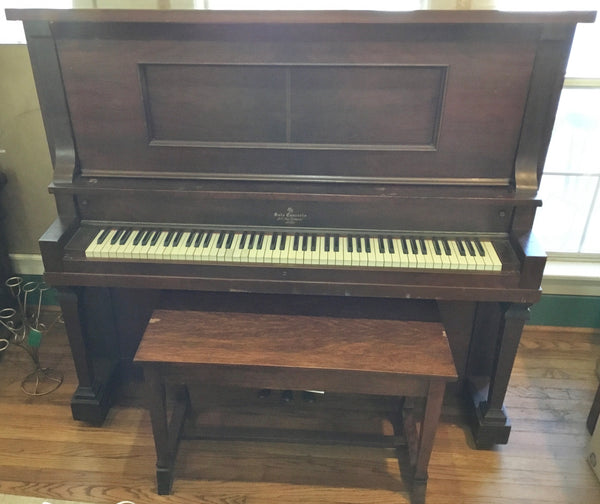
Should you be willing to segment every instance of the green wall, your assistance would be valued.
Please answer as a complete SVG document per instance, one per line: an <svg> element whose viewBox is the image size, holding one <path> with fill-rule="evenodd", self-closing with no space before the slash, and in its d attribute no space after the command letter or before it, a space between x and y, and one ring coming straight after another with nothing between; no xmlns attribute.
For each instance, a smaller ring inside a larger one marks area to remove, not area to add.
<svg viewBox="0 0 600 504"><path fill-rule="evenodd" d="M530 325L542 325L568 327L600 328L600 297L556 295L547 294L542 296L541 301L532 307Z"/></svg>

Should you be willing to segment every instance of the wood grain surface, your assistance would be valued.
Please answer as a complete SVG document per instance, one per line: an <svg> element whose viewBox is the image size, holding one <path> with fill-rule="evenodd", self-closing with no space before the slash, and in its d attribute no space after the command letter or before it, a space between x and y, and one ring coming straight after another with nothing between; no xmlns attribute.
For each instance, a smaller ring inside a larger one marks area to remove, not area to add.
<svg viewBox="0 0 600 504"><path fill-rule="evenodd" d="M103 427L97 429L71 419L69 401L77 383L64 330L59 326L43 340L40 352L42 364L60 369L66 374L63 386L51 395L34 399L21 394L19 381L31 370L27 355L13 346L0 357L0 493L35 497L72 500L101 504L112 504L126 499L137 503L175 504L192 502L203 504L306 503L407 504L408 492L400 476L395 453L384 448L348 446L323 446L302 444L205 441L188 441L180 448L173 496L155 495L154 449L149 416L142 404L139 384L132 384L122 394ZM585 447L589 437L584 423L598 383L594 370L600 351L600 335L562 329L528 328L523 335L506 400L513 427L509 444L490 451L474 451L468 429L460 414L459 400L448 394L429 466L428 504L464 503L469 504L575 504L600 502L600 487L585 459ZM238 423L257 417L256 412L266 407L296 419L297 425L319 426L321 414L356 431L384 430L389 427L377 422L380 410L389 406L377 398L351 397L342 401L333 396L309 405L296 398L289 404L282 404L275 390L265 406L256 397L256 391L245 389L199 389L199 413L206 424ZM216 404L211 410L202 405L202 394Z"/></svg>
<svg viewBox="0 0 600 504"><path fill-rule="evenodd" d="M224 364L234 366L287 367L305 369L344 370L455 377L456 373L444 331L441 323L405 321L267 314L155 310L136 355L136 361L160 361L172 363Z"/></svg>

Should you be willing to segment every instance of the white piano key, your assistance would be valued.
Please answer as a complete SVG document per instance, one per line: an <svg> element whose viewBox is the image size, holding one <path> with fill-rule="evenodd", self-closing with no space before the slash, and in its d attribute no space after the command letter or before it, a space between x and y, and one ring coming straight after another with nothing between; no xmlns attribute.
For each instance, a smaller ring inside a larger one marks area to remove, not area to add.
<svg viewBox="0 0 600 504"><path fill-rule="evenodd" d="M124 244L120 245L120 250L116 253L118 253L118 257L122 257L129 260L133 259L133 247L134 247L133 243L138 232L132 231L129 235Z"/></svg>
<svg viewBox="0 0 600 504"><path fill-rule="evenodd" d="M461 240L465 253L466 269L471 270L477 270L477 262L475 256L470 254L469 245L466 240Z"/></svg>
<svg viewBox="0 0 600 504"><path fill-rule="evenodd" d="M150 246L147 251L147 258L150 260L159 260L163 259L164 255L164 242L166 237L168 233L165 231L160 231L158 235L153 234L151 239Z"/></svg>
<svg viewBox="0 0 600 504"><path fill-rule="evenodd" d="M217 251L216 244L218 240L219 236L219 232L215 231L211 231L205 238L201 246L200 259L207 262L215 262L216 260Z"/></svg>
<svg viewBox="0 0 600 504"><path fill-rule="evenodd" d="M450 269L466 269L466 261L461 260L461 256L455 240L449 239L448 238L447 242L449 246L451 253L448 257L450 261Z"/></svg>
<svg viewBox="0 0 600 504"><path fill-rule="evenodd" d="M242 262L242 257L244 254L244 247L247 243L248 237L248 233L236 233L232 247L230 258L231 261L237 263ZM241 243L243 239L243 244Z"/></svg>
<svg viewBox="0 0 600 504"><path fill-rule="evenodd" d="M488 241L482 242L483 245L487 253L490 257L491 262L493 271L502 271L502 264L497 254L493 244Z"/></svg>
<svg viewBox="0 0 600 504"><path fill-rule="evenodd" d="M344 266L352 266L352 261L351 254L348 250L348 246L349 240L348 236L340 236L340 249L341 255L340 264Z"/></svg>
<svg viewBox="0 0 600 504"><path fill-rule="evenodd" d="M385 260L385 244L382 252L381 247L382 242L379 237L375 237L371 240L372 244L372 251L374 259L371 263L372 266L379 267L384 267L386 263Z"/></svg>
<svg viewBox="0 0 600 504"><path fill-rule="evenodd" d="M476 265L476 269L477 271L481 271L485 270L485 263L484 256L481 256L474 240L470 240L471 246L473 247L474 253L474 257Z"/></svg>
<svg viewBox="0 0 600 504"><path fill-rule="evenodd" d="M178 244L174 246L171 252L171 258L176 261L185 261L186 259L189 248L186 246L189 238L192 232L188 231L183 231L179 238Z"/></svg>
<svg viewBox="0 0 600 504"><path fill-rule="evenodd" d="M134 240L132 244L130 252L132 260L139 260L141 257L140 252L142 248L142 242L144 235L147 231L143 229L139 229L134 231Z"/></svg>
<svg viewBox="0 0 600 504"><path fill-rule="evenodd" d="M436 253L436 249L432 239L426 239L425 242L427 249L427 262L429 268L438 269L442 269L442 257Z"/></svg>
<svg viewBox="0 0 600 504"><path fill-rule="evenodd" d="M299 264L303 264L302 238L302 234L298 233L293 234L288 236L287 244L287 264L297 265Z"/></svg>
<svg viewBox="0 0 600 504"><path fill-rule="evenodd" d="M105 242L108 237L108 233L109 235L111 230L101 229L94 237L91 242L88 246L85 251L85 256L88 258L95 258L100 257L99 252L102 247L103 247ZM98 242L101 236L105 234L106 231L106 236L104 236L104 240L100 243Z"/></svg>

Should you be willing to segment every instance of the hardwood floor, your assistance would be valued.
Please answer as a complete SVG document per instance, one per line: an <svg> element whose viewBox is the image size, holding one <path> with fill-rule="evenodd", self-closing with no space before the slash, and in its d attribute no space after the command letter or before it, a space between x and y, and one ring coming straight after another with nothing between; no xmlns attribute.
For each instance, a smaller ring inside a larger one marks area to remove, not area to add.
<svg viewBox="0 0 600 504"><path fill-rule="evenodd" d="M140 399L139 384L129 386L101 429L72 421L68 402L76 384L66 338L60 325L44 338L40 352L42 364L63 370L66 382L56 392L44 397L30 398L20 391L20 380L29 372L30 362L22 350L12 346L0 358L0 493L102 504L130 500L136 503L202 503L211 504L294 503L407 503L408 498L395 455L389 448L221 441L183 441L179 454L173 496L157 496L154 475L154 450L149 417ZM427 504L600 503L600 485L585 459L585 449L589 436L584 425L597 384L595 365L600 355L600 334L588 331L530 327L524 333L513 373L506 403L513 426L510 443L490 451L474 450L454 396L447 397L430 464ZM378 420L378 411L387 406L377 398L325 396L315 404L305 404L298 398L290 405L281 405L277 393L261 403L253 390L213 390L196 395L207 395L219 404L208 411L198 407L199 418L211 423L257 420L257 412L266 410L301 419L308 426L320 414L336 425L389 428Z"/></svg>

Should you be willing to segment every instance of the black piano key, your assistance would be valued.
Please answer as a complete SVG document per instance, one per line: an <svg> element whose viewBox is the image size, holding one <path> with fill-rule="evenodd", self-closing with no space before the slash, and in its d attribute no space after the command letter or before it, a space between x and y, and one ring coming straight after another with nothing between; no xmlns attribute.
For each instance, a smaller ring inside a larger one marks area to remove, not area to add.
<svg viewBox="0 0 600 504"><path fill-rule="evenodd" d="M379 236L378 239L379 252L383 254L385 254L385 248L384 241L383 237Z"/></svg>
<svg viewBox="0 0 600 504"><path fill-rule="evenodd" d="M333 246L334 252L339 252L339 235L334 235L333 238Z"/></svg>
<svg viewBox="0 0 600 504"><path fill-rule="evenodd" d="M408 248L407 239L405 238L401 238L401 242L402 250L404 254L408 254Z"/></svg>
<svg viewBox="0 0 600 504"><path fill-rule="evenodd" d="M213 234L213 232L209 231L206 234L203 245L203 248L208 248L212 238Z"/></svg>
<svg viewBox="0 0 600 504"><path fill-rule="evenodd" d="M483 257L485 256L485 251L479 239L476 239L474 240L476 248L480 256Z"/></svg>
<svg viewBox="0 0 600 504"><path fill-rule="evenodd" d="M261 232L258 236L257 244L256 249L258 250L262 250L264 242L264 233Z"/></svg>
<svg viewBox="0 0 600 504"><path fill-rule="evenodd" d="M279 250L283 251L284 249L285 251L285 246L287 238L287 234L285 233L281 233L281 237L280 241Z"/></svg>
<svg viewBox="0 0 600 504"><path fill-rule="evenodd" d="M311 243L310 248L311 252L316 252L317 248L317 239L316 235L311 235Z"/></svg>
<svg viewBox="0 0 600 504"><path fill-rule="evenodd" d="M119 245L125 245L125 244L131 235L132 231L131 228L127 228L119 240Z"/></svg>
<svg viewBox="0 0 600 504"><path fill-rule="evenodd" d="M173 242L173 247L177 247L179 244L183 235L183 231L177 231L175 234Z"/></svg>
<svg viewBox="0 0 600 504"><path fill-rule="evenodd" d="M294 251L298 251L300 247L300 237L299 233L295 233L294 235L292 249Z"/></svg>
<svg viewBox="0 0 600 504"><path fill-rule="evenodd" d="M330 250L330 238L331 238L329 234L326 234L324 240L324 250L325 252L329 252Z"/></svg>
<svg viewBox="0 0 600 504"><path fill-rule="evenodd" d="M367 253L371 253L371 249L370 240L368 237L364 237L365 248L365 252Z"/></svg>
<svg viewBox="0 0 600 504"><path fill-rule="evenodd" d="M475 257L476 255L475 250L470 240L464 240L465 243L470 256Z"/></svg>
<svg viewBox="0 0 600 504"><path fill-rule="evenodd" d="M194 248L199 248L200 244L201 245L204 234L204 231L199 231L194 241Z"/></svg>
<svg viewBox="0 0 600 504"><path fill-rule="evenodd" d="M228 234L224 231L221 231L218 237L216 244L216 248L218 249L222 248L224 242L227 235Z"/></svg>
<svg viewBox="0 0 600 504"><path fill-rule="evenodd" d="M225 244L225 248L227 249L231 249L235 236L235 232L231 231L227 236L227 238Z"/></svg>
<svg viewBox="0 0 600 504"><path fill-rule="evenodd" d="M100 234L97 240L97 244L101 244L103 243L110 232L110 229L108 228L106 229L104 229Z"/></svg>
<svg viewBox="0 0 600 504"><path fill-rule="evenodd" d="M424 239L420 239L419 242L421 252L423 255L427 255L427 249L426 244Z"/></svg>
<svg viewBox="0 0 600 504"><path fill-rule="evenodd" d="M302 251L305 252L306 252L308 248L309 236L310 235L304 234L302 237Z"/></svg>
<svg viewBox="0 0 600 504"><path fill-rule="evenodd" d="M123 227L122 229L120 229L115 233L111 239L111 245L115 245L119 240L125 230Z"/></svg>
<svg viewBox="0 0 600 504"><path fill-rule="evenodd" d="M436 255L441 255L441 249L439 241L440 240L434 239L433 238L432 243L433 241L434 251Z"/></svg>
<svg viewBox="0 0 600 504"><path fill-rule="evenodd" d="M139 229L135 236L133 241L133 245L138 246L144 234L144 231Z"/></svg>
<svg viewBox="0 0 600 504"><path fill-rule="evenodd" d="M461 256L465 256L466 254L466 252L461 240L460 239L456 239L455 241L457 245L459 252L459 253Z"/></svg>
<svg viewBox="0 0 600 504"><path fill-rule="evenodd" d="M154 233L150 230L146 230L143 237L141 242L142 246L146 246L149 242L153 234Z"/></svg>
<svg viewBox="0 0 600 504"><path fill-rule="evenodd" d="M449 256L452 254L451 249L451 248L448 241L446 239L442 239L442 244L446 255Z"/></svg>
<svg viewBox="0 0 600 504"><path fill-rule="evenodd" d="M257 239L257 233L253 232L252 232L249 238L248 245L248 250L252 250L254 248L255 242Z"/></svg>
<svg viewBox="0 0 600 504"><path fill-rule="evenodd" d="M173 231L169 231L166 236L164 241L163 244L164 247L168 247L169 246L174 235L174 233Z"/></svg>
<svg viewBox="0 0 600 504"><path fill-rule="evenodd" d="M352 253L353 251L353 237L349 235L347 238L347 252Z"/></svg>
<svg viewBox="0 0 600 504"><path fill-rule="evenodd" d="M155 246L156 245L161 234L161 231L157 230L153 233L150 243L151 246Z"/></svg>
<svg viewBox="0 0 600 504"><path fill-rule="evenodd" d="M410 240L411 250L413 254L417 254L419 253L417 244L416 239L411 238Z"/></svg>
<svg viewBox="0 0 600 504"><path fill-rule="evenodd" d="M190 248L194 242L194 238L196 237L197 233L197 232L193 231L195 232L190 232L190 233L186 241L185 246L186 248Z"/></svg>
<svg viewBox="0 0 600 504"><path fill-rule="evenodd" d="M272 234L270 246L270 250L275 250L276 248L278 236L278 233L276 232Z"/></svg>
<svg viewBox="0 0 600 504"><path fill-rule="evenodd" d="M246 241L248 237L248 233L245 231L244 231L241 236L238 248L242 251L245 247Z"/></svg>
<svg viewBox="0 0 600 504"><path fill-rule="evenodd" d="M388 237L387 239L388 243L388 252L392 254L396 253L395 252L395 249L392 237Z"/></svg>

